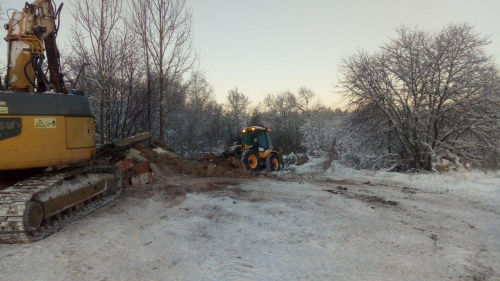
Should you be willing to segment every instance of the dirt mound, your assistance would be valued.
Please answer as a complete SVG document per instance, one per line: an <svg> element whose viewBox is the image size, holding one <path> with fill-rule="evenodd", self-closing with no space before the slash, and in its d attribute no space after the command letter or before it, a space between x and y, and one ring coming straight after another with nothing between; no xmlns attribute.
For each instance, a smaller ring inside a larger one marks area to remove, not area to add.
<svg viewBox="0 0 500 281"><path fill-rule="evenodd" d="M345 196L347 198L351 199L355 199L368 203L373 204L384 205L388 205L395 206L399 205L399 202L390 200L386 200L378 196L373 196L362 194L348 193L348 188L341 186L337 186L335 190L333 189L322 189L322 190L333 194Z"/></svg>
<svg viewBox="0 0 500 281"><path fill-rule="evenodd" d="M203 177L204 176L213 177L213 176L236 177L249 176L251 172L243 168L239 160L233 157L224 158L222 157L218 157L213 154L208 154L200 160L185 161L182 167L183 168L182 172L185 173L192 174Z"/></svg>
<svg viewBox="0 0 500 281"><path fill-rule="evenodd" d="M113 161L118 168L122 171L124 185L130 185L154 183L156 180L179 174L188 175L194 175L200 177L226 177L233 178L248 177L251 175L250 171L243 168L239 160L233 157L218 157L213 154L207 154L201 159L190 159L178 154L171 148L158 142L154 142L148 146L141 144L136 145L126 153L113 157Z"/></svg>

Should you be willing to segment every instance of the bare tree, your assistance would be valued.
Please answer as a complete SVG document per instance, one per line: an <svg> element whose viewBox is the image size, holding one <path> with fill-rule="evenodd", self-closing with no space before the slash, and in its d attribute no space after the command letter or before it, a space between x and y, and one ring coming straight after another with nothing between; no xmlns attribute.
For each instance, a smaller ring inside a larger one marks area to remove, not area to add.
<svg viewBox="0 0 500 281"><path fill-rule="evenodd" d="M206 130L212 117L209 110L210 106L214 100L213 88L206 80L202 74L197 73L192 76L190 85L187 92L186 108L184 112L184 129L182 132L183 138L183 142L189 150L191 155L201 151L205 153L209 151L203 151L212 147L214 139L212 139Z"/></svg>
<svg viewBox="0 0 500 281"><path fill-rule="evenodd" d="M313 152L330 151L335 140L341 138L340 131L341 124L345 118L340 118L347 114L340 110L333 110L324 106L321 102L317 101L309 110L307 115L302 115L304 122L300 129L303 137L303 141L302 144L306 147L308 152Z"/></svg>
<svg viewBox="0 0 500 281"><path fill-rule="evenodd" d="M186 0L139 0L131 2L132 11L134 12L132 18L133 24L133 28L141 38L146 51L147 59L151 57L153 65L159 76L159 140L163 142L165 137L165 126L166 118L165 105L167 101L166 97L168 92L174 92L169 87L173 86L176 82L182 80L182 76L192 68L196 57L193 53L192 44L192 13L186 7Z"/></svg>
<svg viewBox="0 0 500 281"><path fill-rule="evenodd" d="M76 23L72 35L72 47L74 52L86 62L90 64L88 74L91 81L96 85L98 90L99 120L99 127L100 143L104 144L107 132L105 130L105 112L107 84L119 69L124 58L130 55L129 49L123 48L130 40L130 35L120 30L121 26L122 2L119 0L83 0L79 1L74 1L72 14Z"/></svg>
<svg viewBox="0 0 500 281"><path fill-rule="evenodd" d="M315 94L312 90L305 87L301 87L298 91L298 98L297 105L299 109L303 112L307 112L309 110L309 106Z"/></svg>
<svg viewBox="0 0 500 281"><path fill-rule="evenodd" d="M247 114L247 108L249 104L249 98L242 93L237 90L239 89L235 88L229 91L227 97L227 101L225 113L226 114L228 129L229 137L230 141L236 140L239 134L239 130L244 126L244 122L246 118Z"/></svg>
<svg viewBox="0 0 500 281"><path fill-rule="evenodd" d="M372 54L361 51L343 60L341 84L344 88L351 105L356 108L375 108L383 117L387 130L394 132L394 141L398 141L402 153L411 158L411 166L417 169L430 169L433 159L444 157L456 161L460 158L472 160L475 156L470 152L480 146L494 147L495 135L498 131L498 104L491 100L499 93L493 81L499 77L492 57L485 54L484 47L490 42L488 38L476 33L469 24L452 24L436 33L429 33L416 28L401 27L397 29L397 37L383 46L379 52Z"/></svg>
<svg viewBox="0 0 500 281"><path fill-rule="evenodd" d="M129 19L127 27L133 31L140 39L141 47L140 49L144 57L143 63L146 73L146 81L147 87L146 91L147 101L147 117L148 131L152 132L152 82L151 59L150 52L148 46L150 40L148 31L151 26L150 20L148 16L148 7L140 4L143 3L136 1L129 1L129 11L131 11L128 17Z"/></svg>
<svg viewBox="0 0 500 281"><path fill-rule="evenodd" d="M179 101L175 110L171 112L167 128L167 132L169 136L169 144L176 148L177 151L186 155L195 156L201 156L210 152L222 152L225 148L225 132L223 113L223 108L215 100L212 87L206 80L202 73L197 72L184 84L188 84L183 101Z"/></svg>
<svg viewBox="0 0 500 281"><path fill-rule="evenodd" d="M147 114L143 114L148 110L148 104L143 101L147 98L146 84L144 80L144 71L141 63L136 63L142 60L141 53L133 53L123 59L122 65L108 84L107 103L109 106L106 113L107 117L107 130L111 139L121 139L137 133L144 130L147 126ZM133 40L127 42L123 47L129 50L134 50L138 48L137 43Z"/></svg>
<svg viewBox="0 0 500 281"><path fill-rule="evenodd" d="M250 111L250 118L248 124L248 125L252 126L253 125L263 125L261 108L262 106L260 103L259 104L251 108L250 107L249 113Z"/></svg>
<svg viewBox="0 0 500 281"><path fill-rule="evenodd" d="M276 139L286 152L295 152L303 150L302 145L302 136L300 129L304 121L299 111L297 98L291 91L286 91L282 93L275 95L268 94L264 101L264 105L270 110L268 118L274 133Z"/></svg>

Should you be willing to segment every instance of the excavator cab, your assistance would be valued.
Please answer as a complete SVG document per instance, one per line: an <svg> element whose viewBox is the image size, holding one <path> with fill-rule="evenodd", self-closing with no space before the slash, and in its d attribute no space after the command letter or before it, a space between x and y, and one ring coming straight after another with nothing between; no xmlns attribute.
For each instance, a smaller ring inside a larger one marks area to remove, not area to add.
<svg viewBox="0 0 500 281"><path fill-rule="evenodd" d="M257 170L264 167L269 172L277 171L283 169L283 164L282 149L276 146L271 130L267 127L255 126L250 126L242 130L242 138L241 143L238 148L241 153L241 163L247 168L253 170Z"/></svg>

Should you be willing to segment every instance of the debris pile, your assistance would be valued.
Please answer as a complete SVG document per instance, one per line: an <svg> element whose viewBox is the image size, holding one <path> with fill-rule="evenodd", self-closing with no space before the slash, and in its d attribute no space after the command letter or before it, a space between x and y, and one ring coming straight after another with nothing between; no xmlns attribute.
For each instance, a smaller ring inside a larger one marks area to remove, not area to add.
<svg viewBox="0 0 500 281"><path fill-rule="evenodd" d="M244 169L242 165L239 160L234 157L230 157L226 158L222 157L218 157L213 154L208 154L200 160L196 162L191 163L185 168L188 168L185 172L189 173L189 166L193 168L192 170L193 174L201 177L205 176L209 177L216 176L235 177L246 176L250 175L250 171Z"/></svg>
<svg viewBox="0 0 500 281"><path fill-rule="evenodd" d="M208 154L200 160L186 158L178 154L171 148L158 142L154 142L148 147L142 144L138 144L128 150L128 153L112 157L112 161L121 170L123 178L123 185L134 185L154 183L158 180L176 174L194 175L200 177L241 177L250 176L251 172L243 168L239 160L233 157L222 158L212 154Z"/></svg>

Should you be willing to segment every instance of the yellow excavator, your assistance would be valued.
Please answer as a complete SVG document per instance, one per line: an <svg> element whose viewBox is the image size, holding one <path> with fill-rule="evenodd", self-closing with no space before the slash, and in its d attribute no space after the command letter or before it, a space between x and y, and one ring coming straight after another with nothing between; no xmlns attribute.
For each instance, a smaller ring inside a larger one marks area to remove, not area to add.
<svg viewBox="0 0 500 281"><path fill-rule="evenodd" d="M121 190L121 175L114 166L102 161L95 161L96 148L95 143L95 125L89 100L86 96L68 94L64 87L59 61L59 54L56 43L57 23L62 6L55 10L52 0L37 0L30 4L26 3L22 11L14 11L5 27L9 33L5 39L8 43L8 67L6 81L7 90L0 93L0 243L20 243L37 241L55 232L77 219L90 213L118 196ZM146 134L121 142L121 149L146 138L151 135ZM43 69L46 63L48 71Z"/></svg>

